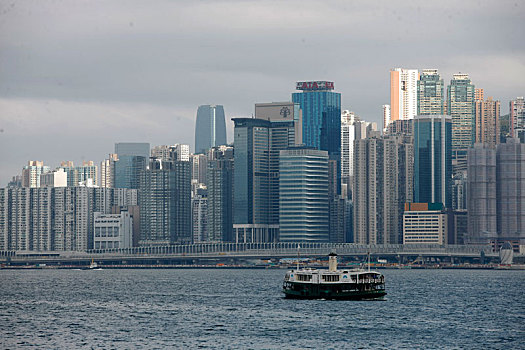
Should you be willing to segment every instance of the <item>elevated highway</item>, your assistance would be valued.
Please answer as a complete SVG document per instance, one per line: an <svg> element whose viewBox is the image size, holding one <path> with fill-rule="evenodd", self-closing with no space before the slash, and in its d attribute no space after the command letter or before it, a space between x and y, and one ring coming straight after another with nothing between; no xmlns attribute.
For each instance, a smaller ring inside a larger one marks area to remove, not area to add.
<svg viewBox="0 0 525 350"><path fill-rule="evenodd" d="M456 259L454 258L479 258L483 256L489 258L496 258L499 253L493 252L491 245L434 245L422 244L400 245L365 245L344 243L205 243L198 244L154 246L118 249L90 250L86 252L50 252L4 251L0 252L0 262L17 264L32 263L84 263L93 259L100 262L110 262L117 263L132 262L172 261L225 260L294 258L298 256L298 245L300 246L299 253L300 257L323 257L332 252L344 257L366 257L368 253L377 258L384 258L397 261L412 257Z"/></svg>

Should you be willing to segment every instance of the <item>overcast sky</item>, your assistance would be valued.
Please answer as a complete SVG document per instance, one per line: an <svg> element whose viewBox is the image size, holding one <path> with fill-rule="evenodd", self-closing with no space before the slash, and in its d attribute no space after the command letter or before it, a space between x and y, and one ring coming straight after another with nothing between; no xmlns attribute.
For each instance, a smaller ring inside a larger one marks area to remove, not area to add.
<svg viewBox="0 0 525 350"><path fill-rule="evenodd" d="M364 119L381 123L381 106L389 101L389 69L394 67L415 68L438 68L447 83L455 72L469 73L474 84L485 89L485 96L493 96L502 101L502 114L508 113L508 100L525 95L525 2L521 1L248 1L52 1L40 0L30 1L0 0L0 186L5 186L12 176L20 173L27 160L42 160L54 169L61 160L93 160L98 163L114 150L114 142L149 142L153 145L183 143L194 144L194 123L197 107L202 104L224 104L231 142L231 116L251 116L256 102L289 101L297 80L331 80L342 95L342 109L351 109Z"/></svg>

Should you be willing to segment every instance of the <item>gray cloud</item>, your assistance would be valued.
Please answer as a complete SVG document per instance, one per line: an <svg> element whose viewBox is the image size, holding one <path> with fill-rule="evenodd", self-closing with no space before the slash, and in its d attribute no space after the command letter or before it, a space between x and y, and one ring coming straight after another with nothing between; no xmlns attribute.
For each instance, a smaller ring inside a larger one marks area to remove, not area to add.
<svg viewBox="0 0 525 350"><path fill-rule="evenodd" d="M330 79L343 95L343 108L350 108L368 120L380 121L381 105L389 101L389 69L393 67L422 68L438 68L446 81L457 71L468 72L475 84L502 101L503 113L507 110L508 100L524 93L525 49L523 42L525 5L514 1L456 1L435 2L413 1L395 2L385 1L157 1L154 5L140 1L60 1L0 2L0 128L5 130L0 136L0 185L5 184L10 176L18 173L27 159L41 159L52 165L63 159L91 159L99 161L114 148L112 143L132 139L156 144L182 142L193 144L193 121L197 105L208 103L224 104L227 116L251 115L254 102L289 100L295 81L306 79ZM57 142L67 144L68 148L56 146ZM17 139L23 135L29 136L23 142Z"/></svg>

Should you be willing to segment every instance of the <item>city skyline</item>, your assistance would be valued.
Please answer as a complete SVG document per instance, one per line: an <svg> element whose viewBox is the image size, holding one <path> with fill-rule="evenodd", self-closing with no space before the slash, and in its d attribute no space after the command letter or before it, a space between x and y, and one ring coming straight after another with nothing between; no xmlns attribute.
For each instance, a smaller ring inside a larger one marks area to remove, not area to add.
<svg viewBox="0 0 525 350"><path fill-rule="evenodd" d="M523 95L524 55L519 35L523 30L523 5L511 2L429 4L409 3L394 6L384 3L296 3L161 3L154 8L142 8L133 3L122 6L117 3L86 6L79 4L45 3L5 5L0 26L5 35L0 37L0 60L5 63L0 82L0 184L5 185L20 169L17 159L40 159L54 167L65 159L80 163L84 160L100 161L110 153L114 142L148 142L155 144L193 143L192 137L197 105L210 103L224 105L227 112L228 142L232 141L233 117L247 117L254 113L254 103L289 100L296 81L322 79L334 81L336 90L342 94L342 109L350 109L367 120L381 124L382 113L381 106L389 102L389 70L395 67L422 69L436 67L447 85L454 73L467 72L475 85L485 89L485 94L501 101L501 115L508 114L508 101ZM426 47L413 56L411 48ZM433 39L433 46L423 45L429 38ZM289 47L283 53L273 47ZM495 45L484 45L490 39ZM493 25L484 26L489 19ZM442 36L443 31L453 34Z"/></svg>

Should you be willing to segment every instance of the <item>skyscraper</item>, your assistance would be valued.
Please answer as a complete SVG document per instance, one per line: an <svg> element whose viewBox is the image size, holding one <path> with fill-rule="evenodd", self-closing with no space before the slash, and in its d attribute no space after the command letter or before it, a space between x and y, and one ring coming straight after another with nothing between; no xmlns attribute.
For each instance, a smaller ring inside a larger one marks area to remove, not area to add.
<svg viewBox="0 0 525 350"><path fill-rule="evenodd" d="M468 164L467 194L468 226L468 243L488 243L490 239L497 236L496 197L496 153L495 149L490 147L486 144L476 143L473 148L469 149L467 158Z"/></svg>
<svg viewBox="0 0 525 350"><path fill-rule="evenodd" d="M500 110L500 101L496 100L489 96L485 101L482 96L481 99L475 101L475 142L487 144L495 147L497 143L499 143L500 134L499 130Z"/></svg>
<svg viewBox="0 0 525 350"><path fill-rule="evenodd" d="M115 176L115 162L119 160L117 154L109 154L108 158L101 162L100 169L100 187L109 188L114 188Z"/></svg>
<svg viewBox="0 0 525 350"><path fill-rule="evenodd" d="M204 153L210 148L215 146L224 145L227 143L226 134L225 117L223 105L202 105L198 107L195 128L195 154Z"/></svg>
<svg viewBox="0 0 525 350"><path fill-rule="evenodd" d="M451 208L451 185L452 173L451 150L451 143L452 121L450 116L440 115L429 115L427 116L417 116L414 121L414 202L419 203L443 203L446 208Z"/></svg>
<svg viewBox="0 0 525 350"><path fill-rule="evenodd" d="M353 154L354 142L356 134L355 128L356 116L352 111L344 110L341 116L341 183L346 186L346 194L350 190L351 192L351 184L353 173Z"/></svg>
<svg viewBox="0 0 525 350"><path fill-rule="evenodd" d="M292 99L294 103L298 103L302 111L303 126L302 127L303 136L302 141L304 145L320 150L328 151L329 158L338 161L338 172L340 172L341 140L341 94L333 91L335 83L326 81L310 81L308 82L296 82L296 89L303 91L292 94ZM338 179L340 180L340 173L338 173Z"/></svg>
<svg viewBox="0 0 525 350"><path fill-rule="evenodd" d="M206 184L207 163L208 159L206 154L194 154L190 156L192 167L192 183L199 184Z"/></svg>
<svg viewBox="0 0 525 350"><path fill-rule="evenodd" d="M395 68L390 71L390 81L391 85L390 92L390 121L413 119L417 112L417 83L419 76L418 69L413 69Z"/></svg>
<svg viewBox="0 0 525 350"><path fill-rule="evenodd" d="M383 136L375 135L364 139L355 141L354 165L355 171L353 189L353 208L354 242L361 244L398 244L402 242L402 219L404 204L411 201L411 197L413 193L413 148L410 137L391 135Z"/></svg>
<svg viewBox="0 0 525 350"><path fill-rule="evenodd" d="M421 74L419 79L417 82L417 115L444 115L444 102L445 98L444 91L444 81L441 79L437 69L424 69Z"/></svg>
<svg viewBox="0 0 525 350"><path fill-rule="evenodd" d="M383 132L386 132L386 130L391 121L391 110L390 105L387 104L382 106L383 116Z"/></svg>
<svg viewBox="0 0 525 350"><path fill-rule="evenodd" d="M150 143L115 143L115 153L119 156L141 156L149 160L150 152Z"/></svg>
<svg viewBox="0 0 525 350"><path fill-rule="evenodd" d="M28 165L24 166L22 173L22 187L36 188L40 187L40 175L49 172L50 170L49 166L45 166L42 161L28 161Z"/></svg>
<svg viewBox="0 0 525 350"><path fill-rule="evenodd" d="M293 117L289 115L287 120L281 121L272 121L263 119L243 118L234 118L235 127L234 132L235 161L234 182L235 186L234 197L234 213L233 222L235 241L240 242L272 242L278 239L279 215L279 151L295 145L295 123Z"/></svg>
<svg viewBox="0 0 525 350"><path fill-rule="evenodd" d="M234 182L233 184L234 171L233 148L226 146L214 147L208 151L209 159L207 162L207 179L206 181L208 190L207 223L207 236L205 240L215 242L230 242L235 241L233 235L233 202Z"/></svg>
<svg viewBox="0 0 525 350"><path fill-rule="evenodd" d="M150 154L150 147L149 143L115 143L115 154L117 154L118 161L115 161L114 166L114 188L124 188L137 189L139 185L139 181L140 173L146 169Z"/></svg>
<svg viewBox="0 0 525 350"><path fill-rule="evenodd" d="M93 161L83 161L81 166L74 166L74 163L71 161L64 161L66 162L61 162L61 166L57 169L63 169L67 174L67 187L86 186L94 186L98 185L98 168Z"/></svg>
<svg viewBox="0 0 525 350"><path fill-rule="evenodd" d="M112 206L117 205L136 205L136 190L122 190L103 188L73 187L48 187L44 188L0 188L0 250L61 251L82 251L93 248L93 212L100 212L109 213Z"/></svg>
<svg viewBox="0 0 525 350"><path fill-rule="evenodd" d="M521 244L525 244L525 144L521 143L519 139L515 138L508 138L505 143L498 144L496 151L496 160L497 206L497 215L498 219L497 230L501 241L507 240Z"/></svg>
<svg viewBox="0 0 525 350"><path fill-rule="evenodd" d="M521 143L525 143L525 102L524 97L517 97L515 100L511 100L509 104L510 120L510 131L511 137L518 138L520 139Z"/></svg>
<svg viewBox="0 0 525 350"><path fill-rule="evenodd" d="M454 74L447 91L447 103L448 115L452 115L452 151L453 163L455 170L461 170L466 168L466 156L468 148L472 147L475 139L475 86L472 84L468 74Z"/></svg>
<svg viewBox="0 0 525 350"><path fill-rule="evenodd" d="M192 238L191 225L191 174L189 161L164 161L152 158L148 169L140 173L139 197L141 234L141 245L157 245L179 243L191 243Z"/></svg>
<svg viewBox="0 0 525 350"><path fill-rule="evenodd" d="M192 212L192 238L194 243L204 242L208 240L207 221L207 210L208 200L207 195L203 192L207 191L200 187L195 195L191 198Z"/></svg>
<svg viewBox="0 0 525 350"><path fill-rule="evenodd" d="M293 148L280 151L280 169L279 192L280 204L279 208L280 242L329 242L329 218L328 175L328 152L307 148Z"/></svg>

